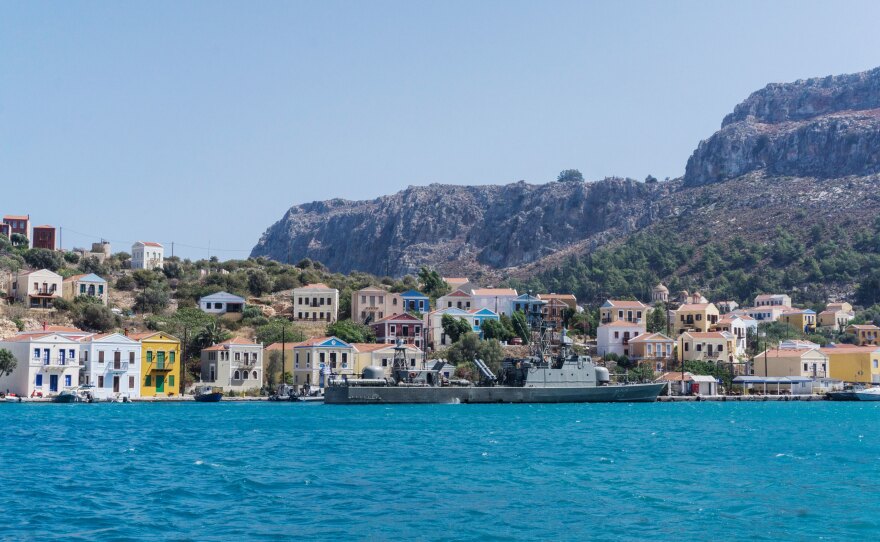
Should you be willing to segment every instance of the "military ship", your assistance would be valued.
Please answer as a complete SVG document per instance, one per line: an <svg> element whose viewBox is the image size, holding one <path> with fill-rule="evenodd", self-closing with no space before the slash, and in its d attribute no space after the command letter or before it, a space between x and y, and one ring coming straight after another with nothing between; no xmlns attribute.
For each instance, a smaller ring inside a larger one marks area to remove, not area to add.
<svg viewBox="0 0 880 542"><path fill-rule="evenodd" d="M400 343L396 345L390 378L382 367L366 367L360 378L332 377L324 395L324 404L460 403L577 403L600 402L654 402L667 383L625 384L612 384L608 369L597 365L590 357L574 353L564 333L556 354L549 353L546 348L538 348L527 358L505 360L497 377L484 361L475 358L473 362L480 376L477 382L461 379L447 378L442 370L446 362L439 361L428 367L417 369L407 366L404 346Z"/></svg>

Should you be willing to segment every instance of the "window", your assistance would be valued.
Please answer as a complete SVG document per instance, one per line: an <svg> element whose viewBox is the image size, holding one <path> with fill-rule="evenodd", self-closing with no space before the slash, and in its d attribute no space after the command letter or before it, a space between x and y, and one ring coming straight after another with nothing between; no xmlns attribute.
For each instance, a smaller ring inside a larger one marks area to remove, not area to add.
<svg viewBox="0 0 880 542"><path fill-rule="evenodd" d="M413 357L410 361L411 367L415 367L416 365L416 361Z"/></svg>
<svg viewBox="0 0 880 542"><path fill-rule="evenodd" d="M114 361L115 363L119 363L121 360L121 352L117 351L115 352L114 353Z"/></svg>
<svg viewBox="0 0 880 542"><path fill-rule="evenodd" d="M235 352L234 357L235 361L240 361L240 352Z"/></svg>
<svg viewBox="0 0 880 542"><path fill-rule="evenodd" d="M240 378L240 373L237 369L233 374L233 379L235 380L239 380Z"/></svg>
<svg viewBox="0 0 880 542"><path fill-rule="evenodd" d="M614 334L614 338L616 339L620 338L618 337L620 336L619 331L615 331Z"/></svg>
<svg viewBox="0 0 880 542"><path fill-rule="evenodd" d="M258 379L258 375L256 371L253 371L252 376L254 380Z"/></svg>
<svg viewBox="0 0 880 542"><path fill-rule="evenodd" d="M248 379L249 374L248 371L243 371L242 373L242 377L244 380Z"/></svg>
<svg viewBox="0 0 880 542"><path fill-rule="evenodd" d="M387 358L383 358L382 361L382 367L387 367L388 365L388 360ZM42 375L37 375L40 376Z"/></svg>
<svg viewBox="0 0 880 542"><path fill-rule="evenodd" d="M43 375L41 374L36 374L35 377L35 386L38 387L42 387L43 385Z"/></svg>
<svg viewBox="0 0 880 542"><path fill-rule="evenodd" d="M173 387L175 383L175 379L174 375L170 375L168 381L169 386L171 386Z"/></svg>
<svg viewBox="0 0 880 542"><path fill-rule="evenodd" d="M104 376L100 375L98 377L98 381L97 385L99 388L103 388L104 386Z"/></svg>
<svg viewBox="0 0 880 542"><path fill-rule="evenodd" d="M85 350L87 351L83 351L82 355L83 359L83 361L87 362L89 359L89 351Z"/></svg>
<svg viewBox="0 0 880 542"><path fill-rule="evenodd" d="M396 325L392 324L390 326L390 334L393 335L396 333Z"/></svg>
<svg viewBox="0 0 880 542"><path fill-rule="evenodd" d="M878 360L873 360L873 368L878 368Z"/></svg>
<svg viewBox="0 0 880 542"><path fill-rule="evenodd" d="M690 344L688 343L684 343L684 351L686 351L686 352L690 350Z"/></svg>
<svg viewBox="0 0 880 542"><path fill-rule="evenodd" d="M147 363L152 363L153 359L153 352L149 350L147 352Z"/></svg>
<svg viewBox="0 0 880 542"><path fill-rule="evenodd" d="M342 353L341 355L341 359L343 367L346 367L347 365L347 353Z"/></svg>
<svg viewBox="0 0 880 542"><path fill-rule="evenodd" d="M98 291L99 295L103 295L104 291L104 287L103 285L99 285L98 287Z"/></svg>
<svg viewBox="0 0 880 542"><path fill-rule="evenodd" d="M803 366L803 371L808 371L808 363L804 363Z"/></svg>
<svg viewBox="0 0 880 542"><path fill-rule="evenodd" d="M169 362L172 363L175 361L175 357L176 353L175 351L170 351L169 354Z"/></svg>
<svg viewBox="0 0 880 542"><path fill-rule="evenodd" d="M718 345L718 352L722 352L724 351L724 347L723 344L719 344L721 345Z"/></svg>
<svg viewBox="0 0 880 542"><path fill-rule="evenodd" d="M145 386L152 386L152 380L151 375L146 375L145 380Z"/></svg>
<svg viewBox="0 0 880 542"><path fill-rule="evenodd" d="M72 384L72 376L70 375L65 375L64 379L66 388L67 387L70 387Z"/></svg>
<svg viewBox="0 0 880 542"><path fill-rule="evenodd" d="M320 352L322 353L319 353L319 360L322 365L325 361L325 356L326 356L324 352Z"/></svg>
<svg viewBox="0 0 880 542"><path fill-rule="evenodd" d="M129 354L129 363L134 364L135 362L135 355L134 351L130 351Z"/></svg>
<svg viewBox="0 0 880 542"><path fill-rule="evenodd" d="M40 350L39 348L35 348L34 351L33 358L36 359L40 359Z"/></svg>
<svg viewBox="0 0 880 542"><path fill-rule="evenodd" d="M134 388L135 384L135 377L133 376L129 376L129 383L128 387L130 391L131 390Z"/></svg>
<svg viewBox="0 0 880 542"><path fill-rule="evenodd" d="M99 354L98 359L98 363L104 363L104 351L99 351L98 354Z"/></svg>
<svg viewBox="0 0 880 542"><path fill-rule="evenodd" d="M696 347L696 351L700 352L701 350L702 352L702 344L697 344Z"/></svg>
<svg viewBox="0 0 880 542"><path fill-rule="evenodd" d="M81 295L85 295L86 291L86 287L85 284L80 284L80 293Z"/></svg>

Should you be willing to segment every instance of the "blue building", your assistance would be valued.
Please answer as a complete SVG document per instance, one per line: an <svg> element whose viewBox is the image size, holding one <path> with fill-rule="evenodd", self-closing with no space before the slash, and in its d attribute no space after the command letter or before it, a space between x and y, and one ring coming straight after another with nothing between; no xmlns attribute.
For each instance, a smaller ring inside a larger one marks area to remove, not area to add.
<svg viewBox="0 0 880 542"><path fill-rule="evenodd" d="M479 335L481 339L484 338L482 328L483 323L489 320L493 320L500 321L500 315L489 309L482 309L480 310L473 310L468 313L472 319L472 330Z"/></svg>
<svg viewBox="0 0 880 542"><path fill-rule="evenodd" d="M403 302L404 311L409 312L416 312L424 314L430 312L430 301L429 297L415 290L411 290L399 294Z"/></svg>
<svg viewBox="0 0 880 542"><path fill-rule="evenodd" d="M531 326L541 321L543 308L548 302L538 298L529 294L522 294L512 300L511 305L513 312L523 312L529 325Z"/></svg>

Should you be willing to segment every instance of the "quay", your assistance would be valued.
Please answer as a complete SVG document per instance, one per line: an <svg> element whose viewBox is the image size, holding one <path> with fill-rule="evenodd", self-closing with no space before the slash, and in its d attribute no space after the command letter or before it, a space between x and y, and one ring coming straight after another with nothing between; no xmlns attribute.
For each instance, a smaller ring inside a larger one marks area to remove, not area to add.
<svg viewBox="0 0 880 542"><path fill-rule="evenodd" d="M829 399L823 395L724 395L702 396L659 396L657 402L725 402L730 401L759 402L772 401L776 402L793 401L825 401Z"/></svg>

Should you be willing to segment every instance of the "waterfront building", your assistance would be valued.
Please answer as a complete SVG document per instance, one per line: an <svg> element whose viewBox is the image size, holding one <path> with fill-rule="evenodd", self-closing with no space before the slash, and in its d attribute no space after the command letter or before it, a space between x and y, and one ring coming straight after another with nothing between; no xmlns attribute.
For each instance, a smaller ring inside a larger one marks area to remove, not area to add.
<svg viewBox="0 0 880 542"><path fill-rule="evenodd" d="M846 382L868 384L880 384L880 347L875 345L859 346L840 344L822 348L821 352L829 358L829 376L834 379ZM761 362L756 357L756 363Z"/></svg>
<svg viewBox="0 0 880 542"><path fill-rule="evenodd" d="M511 309L513 313L518 312L523 312L530 327L534 326L543 319L543 308L548 302L530 294L521 294L512 300L511 305Z"/></svg>
<svg viewBox="0 0 880 542"><path fill-rule="evenodd" d="M362 323L368 323L383 319L387 316L402 312L403 301L398 293L391 293L381 288L371 286L352 293L351 312L352 320Z"/></svg>
<svg viewBox="0 0 880 542"><path fill-rule="evenodd" d="M825 354L823 350L815 348L773 348L758 354L753 360L753 374L759 376L784 377L805 377L813 380L833 378L829 370L830 362L829 356Z"/></svg>
<svg viewBox="0 0 880 542"><path fill-rule="evenodd" d="M168 397L177 396L179 392L181 369L181 343L179 339L164 332L145 332L141 333L131 333L126 336L141 343L140 379L141 397Z"/></svg>
<svg viewBox="0 0 880 542"><path fill-rule="evenodd" d="M87 274L79 274L63 279L62 284L62 297L67 300L72 301L77 297L86 297L99 300L101 304L106 305L108 300L108 284L106 280L96 274L91 273Z"/></svg>
<svg viewBox="0 0 880 542"><path fill-rule="evenodd" d="M677 335L688 331L705 333L710 331L713 326L717 324L720 316L719 310L711 303L700 303L696 304L685 304L680 306L675 312L675 327Z"/></svg>
<svg viewBox="0 0 880 542"><path fill-rule="evenodd" d="M387 344L395 344L399 339L406 344L412 344L418 348L422 348L425 340L423 331L424 329L424 321L408 313L403 313L386 317L375 322L370 325L377 342Z"/></svg>
<svg viewBox="0 0 880 542"><path fill-rule="evenodd" d="M131 269L162 269L164 265L164 247L160 243L152 242L137 241L132 245L131 262Z"/></svg>
<svg viewBox="0 0 880 542"><path fill-rule="evenodd" d="M639 301L619 300L615 300L607 299L600 307L600 324L607 324L618 321L622 321L634 323L640 323L644 322L650 309L649 306Z"/></svg>
<svg viewBox="0 0 880 542"><path fill-rule="evenodd" d="M293 289L293 312L297 320L303 320L335 322L338 316L339 296L338 290L321 283L316 283Z"/></svg>
<svg viewBox="0 0 880 542"><path fill-rule="evenodd" d="M38 248L55 251L56 249L56 228L50 225L33 226L33 248Z"/></svg>
<svg viewBox="0 0 880 542"><path fill-rule="evenodd" d="M473 298L470 293L467 293L462 290L456 290L448 294L437 299L437 309L455 308L467 311L471 310L473 303Z"/></svg>
<svg viewBox="0 0 880 542"><path fill-rule="evenodd" d="M241 297L222 291L200 298L198 303L201 311L210 314L219 315L230 314L241 314L245 306L246 300Z"/></svg>
<svg viewBox="0 0 880 542"><path fill-rule="evenodd" d="M792 301L789 295L785 294L762 294L757 296L756 296L754 305L757 307L769 307L767 306L775 307L779 306L786 307L792 307Z"/></svg>
<svg viewBox="0 0 880 542"><path fill-rule="evenodd" d="M47 269L42 269L35 271L22 271L17 273L10 284L9 295L15 300L24 304L27 308L36 309L53 309L55 300L62 297L62 276Z"/></svg>
<svg viewBox="0 0 880 542"><path fill-rule="evenodd" d="M656 379L655 382L668 382L667 395L702 395L711 396L718 395L718 385L717 381L714 377L706 375L695 375L689 372L678 372L674 371L665 373Z"/></svg>
<svg viewBox="0 0 880 542"><path fill-rule="evenodd" d="M805 309L801 310L797 309L783 313L780 318L780 321L790 325L796 329L805 333L813 333L816 329L816 313L809 309Z"/></svg>
<svg viewBox="0 0 880 542"><path fill-rule="evenodd" d="M471 293L473 300L471 310L476 310L487 309L499 315L502 314L511 315L513 311L512 306L513 301L518 297L517 290L509 288L474 288Z"/></svg>
<svg viewBox="0 0 880 542"><path fill-rule="evenodd" d="M661 372L669 369L673 359L675 340L661 333L643 333L629 340L629 357L643 365L650 366L654 371Z"/></svg>
<svg viewBox="0 0 880 542"><path fill-rule="evenodd" d="M78 383L94 386L93 393L97 399L115 398L119 397L138 398L141 394L140 378L141 374L140 363L142 358L141 343L120 333L106 333L104 334L89 334L80 338L80 363L83 369Z"/></svg>
<svg viewBox="0 0 880 542"><path fill-rule="evenodd" d="M399 294L399 298L402 300L403 306L404 312L423 314L430 312L430 301L429 297L415 290L409 290Z"/></svg>
<svg viewBox="0 0 880 542"><path fill-rule="evenodd" d="M873 324L855 324L847 326L846 333L854 335L856 340L856 345L878 345L880 342L880 327Z"/></svg>
<svg viewBox="0 0 880 542"><path fill-rule="evenodd" d="M448 315L456 319L463 319L470 327L471 331L483 338L482 326L488 320L500 320L500 316L493 311L488 309L472 310L468 311L452 307L433 311L425 316L425 324L428 329L428 345L435 349L452 344L451 338L447 337L442 325L442 321L443 315Z"/></svg>
<svg viewBox="0 0 880 542"><path fill-rule="evenodd" d="M30 220L29 215L7 215L3 217L3 223L7 225L9 233L8 235L10 239L13 234L20 234L27 238L30 243L31 238L30 226Z"/></svg>
<svg viewBox="0 0 880 542"><path fill-rule="evenodd" d="M724 331L718 332L692 332L686 331L678 337L678 358L680 362L687 361L705 361L715 363L731 364L735 362L736 336L729 332Z"/></svg>
<svg viewBox="0 0 880 542"><path fill-rule="evenodd" d="M201 379L204 383L223 388L223 392L230 391L238 392L249 391L257 391L262 387L264 379L263 345L241 338L233 338L206 348L201 351Z"/></svg>
<svg viewBox="0 0 880 542"><path fill-rule="evenodd" d="M330 374L345 375L350 378L355 375L355 359L356 349L350 344L336 337L331 336L313 338L297 344L294 348L294 363L293 367L294 387L301 390L304 386L325 388Z"/></svg>
<svg viewBox="0 0 880 542"><path fill-rule="evenodd" d="M610 354L615 354L619 356L630 356L632 353L630 346L630 341L646 333L645 323L643 321L635 322L624 320L616 320L609 323L601 324L597 329L597 353L600 357Z"/></svg>
<svg viewBox="0 0 880 542"><path fill-rule="evenodd" d="M79 385L80 367L79 363L81 346L77 339L88 334L79 330L74 330L80 334L72 337L56 331L45 331L23 332L0 342L0 348L10 351L17 361L16 367L11 374L0 377L0 391L12 393L22 396L40 395L45 397L57 395L66 388L70 388Z"/></svg>
<svg viewBox="0 0 880 542"><path fill-rule="evenodd" d="M382 344L356 343L352 345L355 350L355 374L360 375L366 367L382 367L385 372L386 377L392 376L393 363L396 345L392 344ZM418 369L422 367L423 353L420 349L411 344L404 344L404 351L408 366L413 369Z"/></svg>

